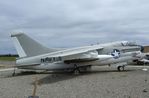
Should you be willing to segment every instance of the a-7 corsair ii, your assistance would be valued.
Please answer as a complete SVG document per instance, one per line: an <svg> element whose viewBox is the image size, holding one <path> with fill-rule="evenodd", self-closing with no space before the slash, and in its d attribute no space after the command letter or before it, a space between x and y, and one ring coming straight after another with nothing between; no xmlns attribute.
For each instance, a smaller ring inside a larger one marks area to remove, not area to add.
<svg viewBox="0 0 149 98"><path fill-rule="evenodd" d="M14 33L10 35L12 37L15 44L15 46L19 56L19 58L17 58L16 63L17 68L22 69L44 70L59 70L72 71L76 74L80 72L82 70L87 70L91 68L91 66L115 65L117 67L118 71L124 70L124 68L127 64L127 62L131 60L135 60L140 58L139 55L141 54L140 49L141 51L141 47L135 43L134 42L122 41L114 42L103 44L102 44L87 46L73 48L63 49L59 49L49 48L45 47L29 37L26 34L22 33Z"/></svg>

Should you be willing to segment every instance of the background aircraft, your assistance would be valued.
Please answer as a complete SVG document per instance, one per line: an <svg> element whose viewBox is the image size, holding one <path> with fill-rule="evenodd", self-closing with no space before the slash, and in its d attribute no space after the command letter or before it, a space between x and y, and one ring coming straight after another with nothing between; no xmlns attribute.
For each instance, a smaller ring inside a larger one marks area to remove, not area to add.
<svg viewBox="0 0 149 98"><path fill-rule="evenodd" d="M131 62L129 62L129 64L133 64L142 65L146 64L144 65L149 64L149 53L141 53L141 55L142 59L138 59L134 60Z"/></svg>
<svg viewBox="0 0 149 98"><path fill-rule="evenodd" d="M79 47L66 49L60 49L48 48L40 44L23 33L14 33L10 35L13 39L17 52L18 52L19 58L17 58L16 63L17 68L21 69L25 69L44 70L61 70L72 71L76 74L77 74L82 70L87 70L91 68L91 66L96 66L109 65L109 66L113 65L117 67L118 71L124 70L124 68L127 64L128 61L132 60L141 59L140 54L141 47L135 43L134 42L122 41L108 43L88 46Z"/></svg>

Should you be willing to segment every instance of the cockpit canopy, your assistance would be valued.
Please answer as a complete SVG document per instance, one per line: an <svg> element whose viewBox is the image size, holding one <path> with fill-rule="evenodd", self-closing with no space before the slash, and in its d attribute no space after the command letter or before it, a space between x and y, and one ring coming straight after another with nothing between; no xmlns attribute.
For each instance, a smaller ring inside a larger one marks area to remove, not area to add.
<svg viewBox="0 0 149 98"><path fill-rule="evenodd" d="M132 42L124 41L120 44L122 44L122 46L138 46L136 42Z"/></svg>

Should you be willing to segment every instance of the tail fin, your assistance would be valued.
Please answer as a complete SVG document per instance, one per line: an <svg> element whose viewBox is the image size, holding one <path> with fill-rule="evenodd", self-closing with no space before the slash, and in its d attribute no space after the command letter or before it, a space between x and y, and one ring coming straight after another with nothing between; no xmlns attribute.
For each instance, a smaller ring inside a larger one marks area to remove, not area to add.
<svg viewBox="0 0 149 98"><path fill-rule="evenodd" d="M18 53L19 57L29 57L38 55L46 53L48 53L56 51L55 49L50 49L46 47L45 47L29 37L23 33L14 33L10 35L12 36L10 37L13 37L13 39L16 49Z"/></svg>

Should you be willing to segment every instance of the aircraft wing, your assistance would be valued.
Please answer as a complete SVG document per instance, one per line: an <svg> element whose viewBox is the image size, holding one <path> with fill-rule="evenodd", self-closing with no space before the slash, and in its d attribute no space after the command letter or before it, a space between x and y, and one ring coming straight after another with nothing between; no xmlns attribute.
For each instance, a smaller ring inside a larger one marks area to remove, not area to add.
<svg viewBox="0 0 149 98"><path fill-rule="evenodd" d="M57 54L53 55L51 56L53 57L47 57L50 58L54 57L59 58L61 58L64 62L65 63L77 63L84 62L88 62L92 61L97 60L100 58L97 51L96 50L100 51L101 49L102 51L103 47L100 47L96 45L97 46L89 46L77 48L75 48L64 50ZM109 55L108 56L109 58ZM111 55L110 56L111 58Z"/></svg>
<svg viewBox="0 0 149 98"><path fill-rule="evenodd" d="M87 47L82 47L76 48L68 49L61 51L60 51L57 53L53 54L54 57L60 57L71 56L81 54L87 53L93 51L98 50L102 50L103 48L104 47L94 46L85 46Z"/></svg>
<svg viewBox="0 0 149 98"><path fill-rule="evenodd" d="M97 46L94 47L90 46L89 46L87 47L80 48L74 49L74 48L69 50L68 52L68 50L64 50L61 54L58 54L54 56L52 57L48 57L49 60L53 59L53 57L55 57L54 59L62 59L62 61L65 61L63 62L68 64L71 63L78 63L89 62L98 60L102 60L100 61L105 60L110 58L114 58L113 57L112 55L107 55L101 54L100 56L96 50L101 51L105 48Z"/></svg>

